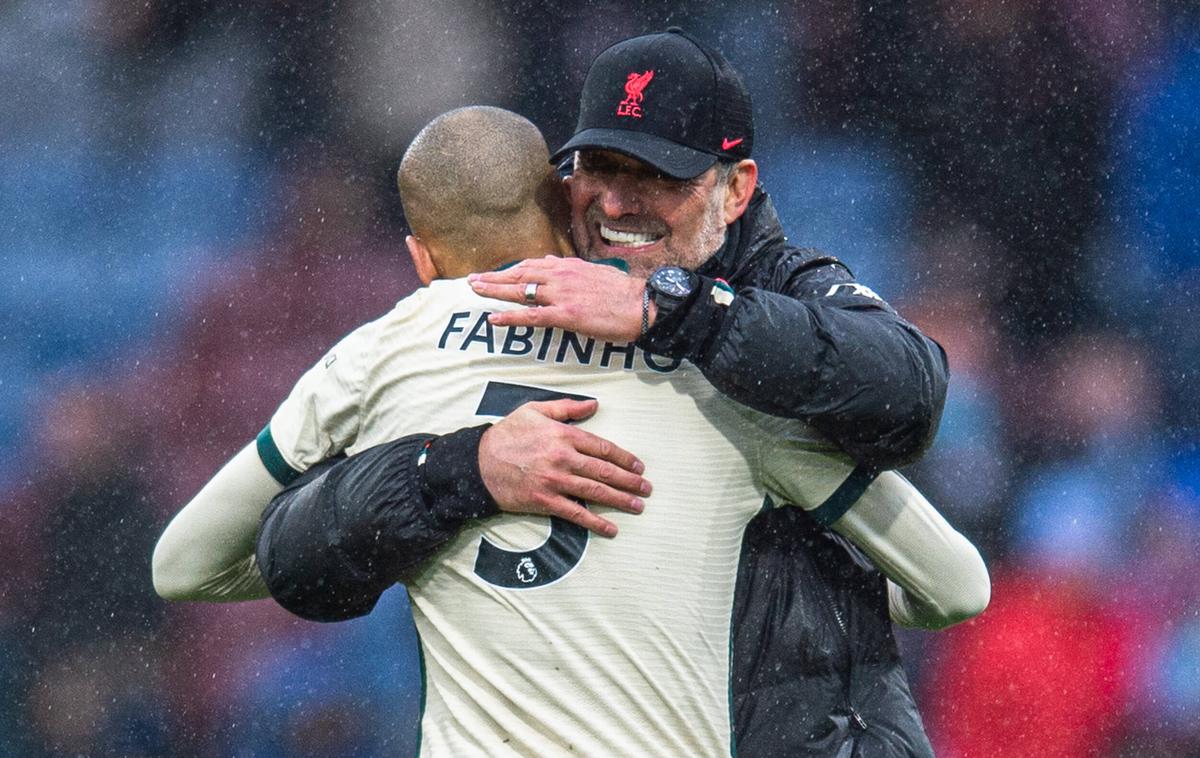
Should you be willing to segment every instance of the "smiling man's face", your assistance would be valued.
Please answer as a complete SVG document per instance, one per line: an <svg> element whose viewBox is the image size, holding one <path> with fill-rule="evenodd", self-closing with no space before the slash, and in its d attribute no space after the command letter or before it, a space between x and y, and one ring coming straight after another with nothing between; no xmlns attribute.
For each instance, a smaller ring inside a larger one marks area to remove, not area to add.
<svg viewBox="0 0 1200 758"><path fill-rule="evenodd" d="M726 183L719 181L721 173L716 166L690 180L678 180L662 175L646 164L618 153L601 150L586 150L577 153L573 176L568 179L571 204L572 237L578 254L585 259L620 258L628 262L631 275L644 278L663 265L676 265L694 271L723 245L727 223Z"/></svg>

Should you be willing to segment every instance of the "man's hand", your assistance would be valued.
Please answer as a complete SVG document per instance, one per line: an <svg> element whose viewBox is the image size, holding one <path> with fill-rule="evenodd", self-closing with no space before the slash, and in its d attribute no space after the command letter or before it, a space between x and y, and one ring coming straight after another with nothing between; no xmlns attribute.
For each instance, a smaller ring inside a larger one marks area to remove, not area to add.
<svg viewBox="0 0 1200 758"><path fill-rule="evenodd" d="M642 334L642 305L645 280L632 277L611 266L586 262L580 259L547 256L539 259L527 259L505 271L471 274L469 280L474 291L479 295L538 307L492 314L489 319L493 325L514 326L557 327L610 342L633 342ZM529 283L537 283L536 295L532 303L526 299L526 288ZM650 302L649 323L653 323L656 308Z"/></svg>
<svg viewBox="0 0 1200 758"><path fill-rule="evenodd" d="M634 455L599 437L564 422L572 420L582 420L594 414L598 405L596 400L563 400L527 403L489 428L482 436L479 447L479 465L484 484L504 512L557 516L606 537L614 537L618 531L615 524L593 513L572 498L612 507L630 513L641 513L644 507L641 497L650 494L651 484L640 476L645 467Z"/></svg>

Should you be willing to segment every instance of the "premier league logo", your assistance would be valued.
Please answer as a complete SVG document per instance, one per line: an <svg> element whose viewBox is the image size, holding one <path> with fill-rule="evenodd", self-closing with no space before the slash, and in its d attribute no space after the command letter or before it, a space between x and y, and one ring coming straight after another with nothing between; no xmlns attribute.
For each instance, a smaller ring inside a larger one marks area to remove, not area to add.
<svg viewBox="0 0 1200 758"><path fill-rule="evenodd" d="M527 584L536 580L538 573L537 568L532 559L527 556L519 560L516 570L517 577L522 583Z"/></svg>

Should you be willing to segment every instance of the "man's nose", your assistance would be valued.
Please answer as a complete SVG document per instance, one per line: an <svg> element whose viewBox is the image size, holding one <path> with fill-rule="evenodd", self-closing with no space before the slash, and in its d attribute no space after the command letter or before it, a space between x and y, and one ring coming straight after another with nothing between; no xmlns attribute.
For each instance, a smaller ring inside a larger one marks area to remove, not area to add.
<svg viewBox="0 0 1200 758"><path fill-rule="evenodd" d="M615 178L603 187L600 194L600 202L602 210L608 218L614 219L628 215L638 215L642 209L641 194L636 187L636 183L626 178Z"/></svg>

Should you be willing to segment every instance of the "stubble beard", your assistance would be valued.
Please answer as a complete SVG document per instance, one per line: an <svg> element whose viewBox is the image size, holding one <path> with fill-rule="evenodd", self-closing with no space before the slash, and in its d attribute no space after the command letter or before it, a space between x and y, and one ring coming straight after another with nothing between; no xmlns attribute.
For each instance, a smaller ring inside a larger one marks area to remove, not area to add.
<svg viewBox="0 0 1200 758"><path fill-rule="evenodd" d="M722 192L712 192L704 212L704 219L694 241L690 244L678 241L673 235L668 236L663 250L653 255L642 256L634 255L626 259L631 277L646 279L656 270L664 266L677 266L693 272L712 257L724 243L726 231L723 215L724 196ZM591 261L608 257L607 252L595 249L590 232L594 210L586 214L588 228L580 231L572 228L572 235L579 255L586 260Z"/></svg>

